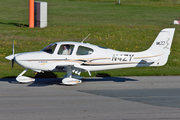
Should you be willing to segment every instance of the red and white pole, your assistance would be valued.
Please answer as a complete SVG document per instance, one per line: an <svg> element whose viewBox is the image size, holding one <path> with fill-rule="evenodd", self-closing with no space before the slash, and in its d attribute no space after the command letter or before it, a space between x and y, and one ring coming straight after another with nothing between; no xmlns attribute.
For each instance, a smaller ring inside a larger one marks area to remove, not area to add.
<svg viewBox="0 0 180 120"><path fill-rule="evenodd" d="M34 28L34 0L29 0L29 28Z"/></svg>

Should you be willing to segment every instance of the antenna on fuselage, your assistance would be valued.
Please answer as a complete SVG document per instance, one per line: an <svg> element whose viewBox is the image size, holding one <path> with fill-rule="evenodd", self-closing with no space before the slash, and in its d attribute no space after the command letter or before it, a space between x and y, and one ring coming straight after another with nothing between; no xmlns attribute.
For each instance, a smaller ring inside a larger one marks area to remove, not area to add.
<svg viewBox="0 0 180 120"><path fill-rule="evenodd" d="M90 34L88 34L88 36L87 36L83 39L81 43L83 43L85 41Z"/></svg>

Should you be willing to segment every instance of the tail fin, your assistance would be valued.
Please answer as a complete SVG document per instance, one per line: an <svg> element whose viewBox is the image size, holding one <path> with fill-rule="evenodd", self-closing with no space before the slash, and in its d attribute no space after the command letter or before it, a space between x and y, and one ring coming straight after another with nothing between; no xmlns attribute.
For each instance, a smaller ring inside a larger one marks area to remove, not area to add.
<svg viewBox="0 0 180 120"><path fill-rule="evenodd" d="M163 29L159 34L151 46L146 52L150 53L152 55L158 56L158 59L157 66L161 66L165 64L166 64L166 63L168 59L169 53L170 55L170 50L174 34L175 30L175 28L165 28L167 29Z"/></svg>

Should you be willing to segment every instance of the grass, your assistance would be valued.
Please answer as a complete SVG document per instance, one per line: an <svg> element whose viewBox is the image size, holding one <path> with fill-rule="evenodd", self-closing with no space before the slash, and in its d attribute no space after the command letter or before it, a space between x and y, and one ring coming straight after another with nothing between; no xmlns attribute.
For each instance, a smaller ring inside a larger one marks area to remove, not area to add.
<svg viewBox="0 0 180 120"><path fill-rule="evenodd" d="M80 41L86 37L90 32L91 34L85 42L123 51L141 51L149 48L152 43L160 31L164 28L176 28L176 30L173 42L170 56L168 62L165 66L153 68L153 67L121 69L101 72L98 73L106 73L114 76L159 75L180 75L180 37L180 26L174 25L172 24L175 19L180 19L180 4L178 0L121 0L121 5L117 5L118 0L46 0L48 3L48 27L42 29L40 28L34 28L32 29L28 28L28 1L20 0L12 1L14 0L8 0L4 1L1 1L0 8L0 78L12 76L16 76L21 73L24 69L16 64L12 70L11 67L11 63L3 57L12 54L12 40L15 40L15 53L41 50L44 47L54 42L61 41ZM29 76L34 76L34 72L29 71L25 74ZM59 78L65 73L55 73ZM82 73L82 76L88 76L88 73ZM94 72L92 76L95 76Z"/></svg>

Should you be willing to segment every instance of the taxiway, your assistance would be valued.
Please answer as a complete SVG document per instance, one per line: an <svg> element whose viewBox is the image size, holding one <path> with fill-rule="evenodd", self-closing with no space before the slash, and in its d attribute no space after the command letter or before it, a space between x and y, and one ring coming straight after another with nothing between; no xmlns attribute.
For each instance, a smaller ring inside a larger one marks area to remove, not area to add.
<svg viewBox="0 0 180 120"><path fill-rule="evenodd" d="M93 77L84 78L82 83L75 86L67 86L60 84L61 79L50 78L46 79L37 79L34 83L28 84L20 84L16 82L14 78L4 78L0 79L0 119L3 120L34 120L92 120L92 119L99 120L157 120L180 120L180 76L152 76L150 77L110 77L98 78L100 77L92 78Z"/></svg>

